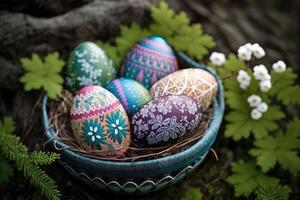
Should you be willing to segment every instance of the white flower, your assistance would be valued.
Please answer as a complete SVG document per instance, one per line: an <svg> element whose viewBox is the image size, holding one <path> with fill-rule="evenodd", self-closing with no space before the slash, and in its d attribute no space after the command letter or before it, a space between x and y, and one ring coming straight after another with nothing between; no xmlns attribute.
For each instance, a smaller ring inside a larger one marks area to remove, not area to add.
<svg viewBox="0 0 300 200"><path fill-rule="evenodd" d="M245 90L250 84L251 78L246 71L242 70L239 70L238 77L237 75L237 80L240 84L240 88Z"/></svg>
<svg viewBox="0 0 300 200"><path fill-rule="evenodd" d="M270 81L271 79L271 78L270 74L266 74L264 78L263 77L263 81Z"/></svg>
<svg viewBox="0 0 300 200"><path fill-rule="evenodd" d="M257 107L262 101L261 97L257 95L252 95L248 97L247 101L251 107Z"/></svg>
<svg viewBox="0 0 300 200"><path fill-rule="evenodd" d="M251 78L246 71L242 70L239 70L238 77L237 75L237 80L240 84L245 83L250 83L251 79Z"/></svg>
<svg viewBox="0 0 300 200"><path fill-rule="evenodd" d="M256 80L270 80L271 76L269 74L267 68L263 65L262 64L254 66L253 71L255 72L253 73Z"/></svg>
<svg viewBox="0 0 300 200"><path fill-rule="evenodd" d="M102 69L95 69L91 71L90 72L90 78L94 80L94 79L98 79L96 78L101 77L102 73Z"/></svg>
<svg viewBox="0 0 300 200"><path fill-rule="evenodd" d="M264 57L265 56L265 52L263 48L257 43L256 43L252 45L252 52L255 57L259 59L260 58Z"/></svg>
<svg viewBox="0 0 300 200"><path fill-rule="evenodd" d="M248 50L246 51L252 52L253 50L252 44L251 43L247 43L244 45L242 46Z"/></svg>
<svg viewBox="0 0 300 200"><path fill-rule="evenodd" d="M223 53L213 52L210 56L210 58L209 58L211 62L215 65L220 66L224 63L226 59L225 60L225 55Z"/></svg>
<svg viewBox="0 0 300 200"><path fill-rule="evenodd" d="M259 112L263 113L267 111L268 109L268 105L264 102L260 103L256 108Z"/></svg>
<svg viewBox="0 0 300 200"><path fill-rule="evenodd" d="M84 76L80 76L82 77L77 77L78 82L79 80L79 85L82 86L92 85L93 84L93 80L88 77Z"/></svg>
<svg viewBox="0 0 300 200"><path fill-rule="evenodd" d="M267 92L271 89L272 85L270 80L265 80L263 81L262 81L259 83L260 89L262 92Z"/></svg>
<svg viewBox="0 0 300 200"><path fill-rule="evenodd" d="M286 69L286 64L281 60L278 61L272 65L272 67L275 72L280 73L284 72Z"/></svg>
<svg viewBox="0 0 300 200"><path fill-rule="evenodd" d="M240 59L248 61L251 60L252 52L252 45L249 43L248 43L244 45L239 47L238 52L238 56Z"/></svg>
<svg viewBox="0 0 300 200"><path fill-rule="evenodd" d="M98 129L98 127L94 127L90 126L89 129L88 136L90 136L93 143L94 141L95 143L96 138L99 139L101 139L101 136L99 135L97 135Z"/></svg>
<svg viewBox="0 0 300 200"><path fill-rule="evenodd" d="M240 87L241 89L246 90L250 84L251 83L240 83Z"/></svg>
<svg viewBox="0 0 300 200"><path fill-rule="evenodd" d="M251 112L251 117L253 120L257 120L261 118L262 117L262 113L255 108L255 110L254 108Z"/></svg>

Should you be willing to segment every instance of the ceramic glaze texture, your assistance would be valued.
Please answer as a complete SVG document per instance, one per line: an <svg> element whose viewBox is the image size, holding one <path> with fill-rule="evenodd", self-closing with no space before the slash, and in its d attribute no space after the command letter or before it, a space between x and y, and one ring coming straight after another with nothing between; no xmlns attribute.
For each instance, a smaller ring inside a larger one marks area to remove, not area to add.
<svg viewBox="0 0 300 200"><path fill-rule="evenodd" d="M108 84L107 89L115 95L119 100L125 109L127 113L130 117L143 105L151 100L151 96L148 90L139 83L131 79L124 78L120 78L112 81Z"/></svg>
<svg viewBox="0 0 300 200"><path fill-rule="evenodd" d="M78 91L73 101L73 105L71 109L71 125L74 136L78 143L92 149L99 149L107 152L107 154L123 154L131 143L130 127L127 115L120 102L107 90L99 86L87 86Z"/></svg>
<svg viewBox="0 0 300 200"><path fill-rule="evenodd" d="M132 118L133 134L133 139L135 143L139 146L146 147L161 147L176 143L179 140L183 138L193 131L198 125L200 121L201 117L201 111L197 105L196 101L192 98L187 96L181 96L171 95L169 96L160 97L151 101L143 106L141 108Z"/></svg>
<svg viewBox="0 0 300 200"><path fill-rule="evenodd" d="M184 95L192 97L196 100L199 105L204 109L208 108L216 96L217 92L218 85L216 80L211 74L204 70L200 69L188 68L190 69L185 69L177 71L165 77L152 86L150 92L153 98L156 98L161 96L170 95Z"/></svg>
<svg viewBox="0 0 300 200"><path fill-rule="evenodd" d="M74 92L83 87L89 85L97 85L105 87L109 81L111 81L115 76L115 70L112 62L107 56L104 51L95 44L91 42L83 42L78 45L73 51L70 56L68 61L67 72L67 84L73 92Z"/></svg>
<svg viewBox="0 0 300 200"><path fill-rule="evenodd" d="M163 77L177 70L178 68L177 60L172 49L163 38L156 36L151 36L136 44L128 53L125 59L121 68L120 75L127 78L135 79L147 88L150 88L152 85Z"/></svg>

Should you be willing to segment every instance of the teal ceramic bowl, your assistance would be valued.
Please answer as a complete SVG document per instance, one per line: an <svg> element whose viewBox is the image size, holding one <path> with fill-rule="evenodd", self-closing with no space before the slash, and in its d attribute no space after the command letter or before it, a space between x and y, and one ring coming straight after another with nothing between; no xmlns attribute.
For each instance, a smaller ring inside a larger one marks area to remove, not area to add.
<svg viewBox="0 0 300 200"><path fill-rule="evenodd" d="M68 146L58 139L53 139L57 133L54 129L49 127L47 108L47 96L45 95L42 101L43 122L46 137L56 149L60 149L59 152L61 155L61 163L71 175L81 180L87 184L95 186L97 188L120 193L140 194L153 192L174 184L181 180L185 176L195 168L202 162L209 151L217 136L222 120L224 112L224 102L222 82L220 78L214 70L207 66L197 63L183 53L178 53L177 57L181 65L185 67L191 67L204 69L213 75L218 82L218 93L214 103L213 118L205 134L199 141L189 148L177 154L168 156L161 158L143 161L127 162L110 161L92 158L87 157L77 152L68 149Z"/></svg>

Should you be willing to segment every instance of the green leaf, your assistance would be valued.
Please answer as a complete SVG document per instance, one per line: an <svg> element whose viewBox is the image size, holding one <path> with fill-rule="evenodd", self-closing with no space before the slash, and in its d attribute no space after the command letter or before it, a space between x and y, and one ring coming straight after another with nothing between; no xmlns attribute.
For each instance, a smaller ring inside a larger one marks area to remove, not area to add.
<svg viewBox="0 0 300 200"><path fill-rule="evenodd" d="M285 116L283 112L276 106L270 106L267 112L263 114L262 118L258 120L251 119L250 114L250 110L249 106L237 106L241 110L231 111L224 117L228 123L225 128L225 137L232 137L236 141L240 140L243 138L249 138L251 132L255 138L260 139L268 136L268 133L277 129L278 129L277 121L281 119Z"/></svg>
<svg viewBox="0 0 300 200"><path fill-rule="evenodd" d="M246 114L249 114L251 109L250 108L247 101L248 95L246 94L242 94L229 90L224 92L224 97L225 95L227 105L232 109L236 110L234 111L239 111Z"/></svg>
<svg viewBox="0 0 300 200"><path fill-rule="evenodd" d="M151 16L153 21L150 25L149 29L150 29L151 33L162 36L162 37L169 38L174 35L182 29L187 27L189 25L190 21L187 16L185 12L180 12L179 14L175 14L175 12L171 9L170 8L166 2L162 1L156 6L151 6L150 10L151 12Z"/></svg>
<svg viewBox="0 0 300 200"><path fill-rule="evenodd" d="M288 123L287 125L287 129L286 131L288 135L295 138L299 137L300 133L300 121L298 118L297 120L293 120Z"/></svg>
<svg viewBox="0 0 300 200"><path fill-rule="evenodd" d="M9 179L13 174L13 170L7 161L3 159L2 155L0 153L0 185L3 184L7 183L9 180Z"/></svg>
<svg viewBox="0 0 300 200"><path fill-rule="evenodd" d="M15 129L15 124L11 117L3 117L5 118L1 121L0 122L0 132L4 132L8 134L11 134Z"/></svg>
<svg viewBox="0 0 300 200"><path fill-rule="evenodd" d="M233 162L231 165L232 169L232 175L231 175L226 179L228 183L229 183L234 186L235 196L238 197L243 196L247 197L259 187L261 186L277 184L280 183L278 179L272 177L268 177L255 167L255 162L251 161L245 162L241 160L237 162Z"/></svg>
<svg viewBox="0 0 300 200"><path fill-rule="evenodd" d="M275 184L274 185L258 187L255 193L256 193L256 200L287 200L289 199L289 195L291 192L291 188L285 185Z"/></svg>
<svg viewBox="0 0 300 200"><path fill-rule="evenodd" d="M203 196L203 195L199 189L192 187L188 187L190 188L186 188L183 195L180 199L181 200L202 200Z"/></svg>
<svg viewBox="0 0 300 200"><path fill-rule="evenodd" d="M121 26L120 36L118 36L115 40L116 46L118 53L119 59L123 59L131 47L136 43L150 35L150 34L148 31L148 30L141 28L141 26L135 23L133 23L129 26Z"/></svg>
<svg viewBox="0 0 300 200"><path fill-rule="evenodd" d="M285 105L294 104L300 105L300 97L299 99L300 93L300 86L296 84L297 74L294 73L291 68L288 68L285 72L281 73L277 73L274 71L271 72L272 80L272 87L270 91L269 91L271 95L276 96L276 98L280 101Z"/></svg>
<svg viewBox="0 0 300 200"><path fill-rule="evenodd" d="M65 63L63 60L59 59L59 54L55 52L47 55L44 59L44 63L41 59L37 54L32 54L32 59L26 58L21 58L21 64L25 71L25 73L20 79L21 82L24 83L24 88L27 92L33 89L42 89L47 92L49 97L53 99L57 97L61 93L62 89L63 79L60 74L61 71Z"/></svg>
<svg viewBox="0 0 300 200"><path fill-rule="evenodd" d="M278 163L284 169L289 170L292 174L296 176L300 170L299 165L300 167L300 158L298 155L297 149L300 149L300 120L295 120L288 125L287 131L286 135L279 131L275 136L269 136L263 139L259 139L254 142L255 148L253 148L249 151L250 155L256 157L257 164L261 167L263 172L267 172L271 169Z"/></svg>
<svg viewBox="0 0 300 200"><path fill-rule="evenodd" d="M300 86L298 85L294 85L296 86L291 86L284 89L280 91L277 95L277 99L281 101L284 105L295 104L300 105Z"/></svg>
<svg viewBox="0 0 300 200"><path fill-rule="evenodd" d="M203 33L202 29L200 24L195 24L188 26L184 27L181 31L172 38L169 38L170 43L172 44L177 51L181 51L185 52L192 57L194 57L198 59L202 59L208 52L209 49L215 46L215 44L212 37Z"/></svg>
<svg viewBox="0 0 300 200"><path fill-rule="evenodd" d="M167 39L174 48L178 51L182 51L186 53L190 56L198 59L202 59L208 52L208 50L215 46L215 43L212 37L206 34L204 34L201 26L199 23L191 24L185 12L181 12L177 14L168 6L168 4L163 1L156 6L151 6L151 14L153 22L150 26L150 31L152 34L159 35Z"/></svg>
<svg viewBox="0 0 300 200"><path fill-rule="evenodd" d="M228 57L223 65L217 68L218 70L219 75L223 78L228 77L226 76L234 75L236 78L236 74L237 76L239 70L243 69L244 70L246 69L246 65L244 61L236 57L236 55L231 53L231 54L228 55Z"/></svg>
<svg viewBox="0 0 300 200"><path fill-rule="evenodd" d="M59 154L53 152L49 152L33 151L35 152L31 153L30 158L36 165L48 165L52 163L56 160L60 158Z"/></svg>

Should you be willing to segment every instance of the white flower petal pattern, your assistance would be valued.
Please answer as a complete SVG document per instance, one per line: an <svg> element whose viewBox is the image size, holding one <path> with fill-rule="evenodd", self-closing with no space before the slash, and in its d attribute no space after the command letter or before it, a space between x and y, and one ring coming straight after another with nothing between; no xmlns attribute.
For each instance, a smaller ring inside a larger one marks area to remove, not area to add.
<svg viewBox="0 0 300 200"><path fill-rule="evenodd" d="M197 105L194 99L190 97L184 96L178 96L172 95L158 98L152 101L145 105L133 116L132 120L134 136L134 140L138 145L143 146L159 146L163 144L168 144L173 141L176 141L184 136L196 127L199 123L201 117L200 110Z"/></svg>

